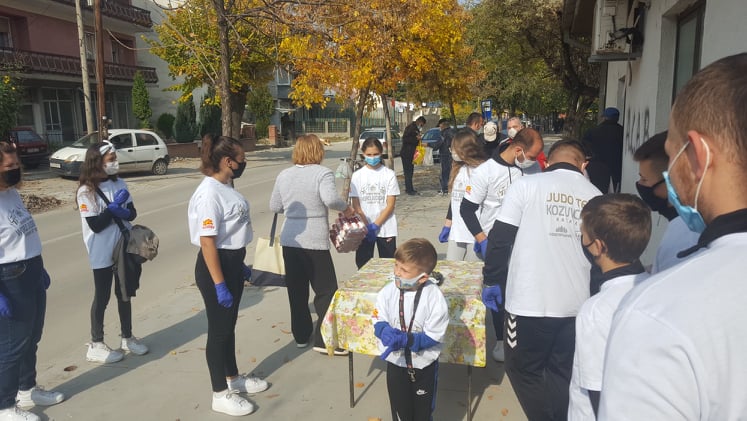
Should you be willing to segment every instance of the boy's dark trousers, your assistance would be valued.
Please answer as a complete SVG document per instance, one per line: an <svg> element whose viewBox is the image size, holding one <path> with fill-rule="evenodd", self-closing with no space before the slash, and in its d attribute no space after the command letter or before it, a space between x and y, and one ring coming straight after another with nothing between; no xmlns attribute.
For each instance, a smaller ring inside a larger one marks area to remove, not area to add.
<svg viewBox="0 0 747 421"><path fill-rule="evenodd" d="M412 382L406 368L387 362L387 387L392 413L397 415L400 421L430 421L435 408L438 371L438 360L423 369L414 369L416 382Z"/></svg>
<svg viewBox="0 0 747 421"><path fill-rule="evenodd" d="M378 254L380 258L393 258L396 247L396 237L381 238L377 237L375 242L369 242L364 240L356 251L355 260L356 258L356 264L359 270L363 266L373 257L374 251L374 245L376 245L378 249Z"/></svg>
<svg viewBox="0 0 747 421"><path fill-rule="evenodd" d="M569 396L569 385L571 377L575 345L575 318L528 317L515 315L505 312L504 322L506 329L504 337L505 371L521 405L529 421L561 421L567 419Z"/></svg>

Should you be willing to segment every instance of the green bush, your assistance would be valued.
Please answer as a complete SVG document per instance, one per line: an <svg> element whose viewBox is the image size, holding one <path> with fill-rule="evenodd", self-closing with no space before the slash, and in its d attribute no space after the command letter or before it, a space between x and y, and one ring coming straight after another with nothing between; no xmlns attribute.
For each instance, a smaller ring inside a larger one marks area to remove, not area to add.
<svg viewBox="0 0 747 421"><path fill-rule="evenodd" d="M222 133L221 108L215 101L215 94L214 89L210 88L206 96L201 100L200 114L200 122L199 133L201 138L208 133L219 135Z"/></svg>
<svg viewBox="0 0 747 421"><path fill-rule="evenodd" d="M159 116L157 123L157 129L160 133L164 139L172 139L174 136L174 125L176 117L172 114L168 113L164 113Z"/></svg>
<svg viewBox="0 0 747 421"><path fill-rule="evenodd" d="M274 112L274 100L267 86L265 85L254 89L248 93L246 107L253 117L256 127L256 134L257 138L267 137L268 133L268 128L270 121L270 119Z"/></svg>
<svg viewBox="0 0 747 421"><path fill-rule="evenodd" d="M191 97L185 102L179 103L174 125L175 138L177 142L184 143L194 142L197 134L196 119L196 112L194 104Z"/></svg>
<svg viewBox="0 0 747 421"><path fill-rule="evenodd" d="M139 71L136 71L133 81L132 94L133 113L139 122L140 128L150 128L150 119L152 116L152 110L150 106L150 100L148 91L146 87L144 79L142 75Z"/></svg>

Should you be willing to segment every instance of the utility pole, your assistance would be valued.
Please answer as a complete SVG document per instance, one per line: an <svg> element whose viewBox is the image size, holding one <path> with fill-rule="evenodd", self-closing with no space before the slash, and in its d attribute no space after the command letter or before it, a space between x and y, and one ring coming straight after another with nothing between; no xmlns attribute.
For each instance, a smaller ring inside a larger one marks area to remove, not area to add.
<svg viewBox="0 0 747 421"><path fill-rule="evenodd" d="M78 27L79 48L84 98L86 125L86 134L91 133L94 128L94 123L91 106L91 99L90 84L88 70L88 65L85 44L85 35L80 0L75 0L77 29Z"/></svg>
<svg viewBox="0 0 747 421"><path fill-rule="evenodd" d="M100 140L104 140L108 138L108 128L106 112L105 89L104 54L104 35L101 11L102 9L102 0L94 0L94 16L95 30L96 52L95 62L96 64L97 86L98 117L99 125Z"/></svg>

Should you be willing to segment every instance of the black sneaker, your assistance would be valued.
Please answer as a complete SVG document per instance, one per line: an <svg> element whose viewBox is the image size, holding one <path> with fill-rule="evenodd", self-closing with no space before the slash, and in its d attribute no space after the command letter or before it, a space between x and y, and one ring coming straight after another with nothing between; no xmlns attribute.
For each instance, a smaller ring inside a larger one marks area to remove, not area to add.
<svg viewBox="0 0 747 421"><path fill-rule="evenodd" d="M405 192L409 195L419 195L419 192L418 192L414 190L410 191Z"/></svg>

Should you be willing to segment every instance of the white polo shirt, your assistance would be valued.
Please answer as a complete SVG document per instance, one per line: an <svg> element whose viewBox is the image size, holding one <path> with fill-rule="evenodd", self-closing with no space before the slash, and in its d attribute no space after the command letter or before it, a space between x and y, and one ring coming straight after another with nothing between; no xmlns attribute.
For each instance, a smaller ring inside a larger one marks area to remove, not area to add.
<svg viewBox="0 0 747 421"><path fill-rule="evenodd" d="M649 274L643 273L636 275L628 275L610 279L602 284L600 292L588 299L581 307L576 318L576 334L574 360L569 392L568 421L596 421L589 397L588 391L601 391L604 359L607 340L613 316L623 298L633 287L647 278Z"/></svg>
<svg viewBox="0 0 747 421"><path fill-rule="evenodd" d="M439 358L443 345L442 345L449 321L448 305L439 287L435 284L429 281L422 291L411 333L422 332L440 344L412 353L413 368L421 369L428 366ZM381 321L387 322L390 326L400 329L399 308L400 289L396 287L395 282L390 282L379 291L372 323L374 324ZM409 326L413 311L413 305L416 291L406 291L404 295L404 319L407 326ZM401 367L407 367L403 349L391 352L385 360ZM378 344L380 353L384 352L386 348L379 339Z"/></svg>
<svg viewBox="0 0 747 421"><path fill-rule="evenodd" d="M4 264L26 260L41 255L42 245L35 222L31 214L26 208L17 190L12 187L0 192L0 264Z"/></svg>
<svg viewBox="0 0 747 421"><path fill-rule="evenodd" d="M111 224L98 233L94 233L90 228L86 220L87 217L96 216L102 213L106 210L107 205L95 190L91 191L85 184L78 188L77 197L78 208L82 221L82 235L88 253L91 269L102 269L113 265L113 251L122 234L119 227L112 217ZM127 189L127 184L120 178L114 181L108 180L100 183L98 187L111 203L115 193L121 189ZM125 227L130 229L131 225L127 220L122 220ZM132 196L126 201L127 205L132 202Z"/></svg>
<svg viewBox="0 0 747 421"><path fill-rule="evenodd" d="M453 181L450 204L452 217L452 223L448 240L461 243L474 243L474 237L470 232L461 216L460 209L462 200L465 194L466 188L469 184L471 174L476 169L464 164L459 170Z"/></svg>
<svg viewBox="0 0 747 421"><path fill-rule="evenodd" d="M679 264L654 276L633 290L623 301L614 319L609 339L604 369L603 390L600 407L600 420L743 420L747 413L747 370L747 311L745 305L747 294L747 233L735 233L718 238Z"/></svg>
<svg viewBox="0 0 747 421"><path fill-rule="evenodd" d="M472 171L470 175L469 182L465 190L464 199L480 206L478 213L478 218L483 231L486 235L491 229L495 221L507 190L510 185L522 176L521 170L514 166L504 166L492 159L488 159Z"/></svg>
<svg viewBox="0 0 747 421"><path fill-rule="evenodd" d="M367 223L374 223L386 206L387 197L392 196L398 196L400 191L394 171L383 165L380 165L374 169L365 166L354 172L351 179L350 190L349 197L357 197L360 203L361 208L368 219ZM396 216L393 212L384 222L380 227L377 237L385 238L392 237L396 237L398 233Z"/></svg>
<svg viewBox="0 0 747 421"><path fill-rule="evenodd" d="M216 247L220 249L237 250L245 247L252 241L253 233L251 224L249 203L242 195L228 184L224 184L212 177L205 177L191 197L188 207L188 220L191 242L200 248L200 236L215 236Z"/></svg>
<svg viewBox="0 0 747 421"><path fill-rule="evenodd" d="M650 273L654 274L665 270L677 264L683 260L677 257L677 253L695 245L698 241L700 234L691 231L684 222L681 217L677 216L669 222L656 253L655 259Z"/></svg>
<svg viewBox="0 0 747 421"><path fill-rule="evenodd" d="M601 194L580 172L568 169L558 168L516 180L507 191L497 219L518 228L509 264L506 293L506 310L515 315L534 317L574 317L590 293L589 263L582 251L580 228L580 211L589 199Z"/></svg>

